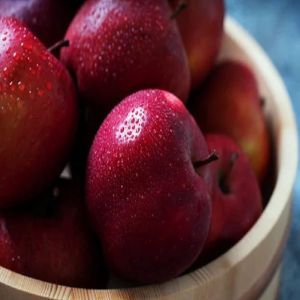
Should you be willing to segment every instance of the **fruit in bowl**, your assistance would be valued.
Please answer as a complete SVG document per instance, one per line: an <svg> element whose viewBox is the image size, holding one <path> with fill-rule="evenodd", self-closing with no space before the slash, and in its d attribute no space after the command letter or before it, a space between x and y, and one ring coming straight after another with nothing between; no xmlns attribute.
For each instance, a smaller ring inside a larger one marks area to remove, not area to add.
<svg viewBox="0 0 300 300"><path fill-rule="evenodd" d="M219 52L223 34L223 29L224 11L225 9L223 0L212 0L208 1L204 0L191 0L187 1L177 0L168 0L173 10L173 17L176 21L184 44L188 59L191 76L191 88L197 88L199 84L207 75L212 68L215 62L215 59Z"/></svg>
<svg viewBox="0 0 300 300"><path fill-rule="evenodd" d="M254 224L261 214L263 209L261 192L253 170L247 156L242 150L231 138L225 135L217 134L209 134L205 136L210 150L214 150L218 157L217 161L211 163L212 179L213 183L212 202L212 215L209 232L202 253L194 264L196 266L200 266L214 259L238 242Z"/></svg>
<svg viewBox="0 0 300 300"><path fill-rule="evenodd" d="M101 241L108 266L119 275L136 282L149 283L166 281L180 274L189 267L199 254L207 237L211 212L209 153L204 137L181 100L169 92L158 90L143 90L127 97L109 114L97 133L89 154L86 179L87 183L87 202L90 216Z"/></svg>
<svg viewBox="0 0 300 300"><path fill-rule="evenodd" d="M82 4L83 0L64 0L60 1L56 0L0 0L0 17L14 17L18 19L28 26L31 31L43 42L45 46L49 47L63 38L68 25L78 8Z"/></svg>
<svg viewBox="0 0 300 300"><path fill-rule="evenodd" d="M1 142L0 147L0 208L11 207L28 201L49 187L60 173L66 161L74 136L77 124L78 108L75 86L69 74L65 68L38 40L23 24L12 18L0 18L0 27L0 129Z"/></svg>
<svg viewBox="0 0 300 300"><path fill-rule="evenodd" d="M228 286L228 277L235 269L239 282L234 289L223 291L226 299L240 298L228 294L240 295L247 287L256 286L255 278L245 277L245 270L251 272L250 261L258 275L269 263L269 257L260 256L256 258L260 263L255 265L252 253L262 253L263 241L272 240L277 248L283 235L281 231L274 237L273 227L283 229L286 223L277 221L283 216L282 210L277 218L269 219L271 203L264 210L263 215L259 218L262 211L258 186L255 176L243 183L245 190L254 190L253 195L259 195L247 200L254 213L249 219L239 210L235 215L241 230L233 225L235 234L229 251L206 266L182 277L177 277L189 271L194 262L205 253L205 243L209 241L209 229L222 223L213 239L223 239L224 233L236 219L225 216L223 209L214 208L214 195L216 195L216 178L221 175L216 170L219 165L225 163L217 148L209 150L210 139L205 140L198 126L184 106L184 101L180 101L166 86L138 86L136 91L126 88L126 92L119 90L118 85L105 85L100 77L91 84L96 91L99 86L107 93L121 93L113 100L106 98L105 93L93 93L93 99L89 100L89 93L85 93L81 87L75 69L67 60L67 56L74 50L73 60L82 59L82 64L93 60L98 50L109 48L105 38L97 41L98 46L92 49L94 38L87 23L94 18L101 24L97 24L97 31L104 20L108 20L107 28L115 28L112 16L120 10L123 19L116 19L117 25L122 20L129 26L126 20L130 17L132 22L145 16L139 10L145 3L126 1L115 7L111 4L119 2L87 0L70 26L67 36L72 32L92 39L80 46L80 40L70 39L69 49L62 50L62 60L71 71L73 81L78 90L78 99L83 98L89 110L96 114L101 113L97 104L107 102L111 108L118 103L100 126L89 152L85 196L90 218L82 222L82 225L93 228L104 251L104 255L109 271L132 281L134 285L149 283L163 283L157 287L162 295L168 297L174 296L174 290L187 297L204 286L202 278L206 278L206 285L210 291L219 287ZM152 13L151 24L162 32L169 28L178 47L172 55L180 55L180 61L186 62L177 64L178 70L168 73L170 77L163 80L178 79L182 73L185 82L190 72L187 67L188 54L181 37L179 25L180 10L174 14L174 8L165 1L160 1L151 8L164 14L157 19ZM137 297L152 290L152 286L130 290L85 290L69 289L76 299L82 292L89 297L109 297L114 295L120 297ZM147 68L141 63L143 74L155 67L158 73L165 70L165 59L154 56L148 59L156 64ZM123 37L122 49L138 50L132 40ZM128 85L133 75L140 80L140 75L133 70L130 74L120 78ZM26 203L10 209L10 213L25 209L31 211L32 206ZM55 282L54 277L45 277L41 275L30 273L28 275ZM256 231L258 224L268 224L269 231ZM86 56L76 55L75 47L83 47ZM206 88L206 80L197 83L197 90ZM44 190L32 196L38 203ZM256 221L259 217L258 222L246 236L242 237ZM34 286L31 293L40 294L39 287ZM128 27L118 33L118 41L122 36L122 32L128 33ZM65 287L52 285L64 294ZM93 65L92 71L104 71L100 67ZM272 259L276 253L273 248L268 250ZM113 37L113 31L108 30L104 36ZM238 159L234 158L236 163L232 170L239 169ZM245 243L250 240L255 244L245 248ZM164 44L161 38L161 43L152 47L159 49ZM240 181L249 171L238 171L242 174ZM82 30L78 31L74 29L76 22ZM238 198L232 205L239 208ZM138 58L134 56L123 57L121 64L124 59ZM260 76L259 84L267 84ZM59 83L62 87L66 85L65 79ZM140 34L141 41L149 36ZM143 59L147 62L147 53L145 50ZM20 275L12 274L18 278L27 278ZM174 288L187 285L183 290ZM52 146L50 141L43 149ZM54 219L53 227L59 226ZM232 244L243 238L236 246ZM100 279L104 267L98 274ZM87 76L83 76L83 80L89 80ZM99 11L91 9L101 7ZM246 265L241 266L245 258ZM255 64L248 64L255 69ZM282 116L275 110L275 115ZM98 249L98 256L103 250ZM43 72L48 68L42 66ZM67 149L71 148L70 140ZM112 64L117 68L120 64ZM146 87L152 89L139 90ZM188 87L186 95L191 91ZM28 171L28 179L32 175ZM232 253L238 254L236 259ZM98 18L97 11L102 17ZM153 38L160 38L159 34ZM46 185L50 188L51 182ZM60 134L59 127L56 132ZM145 11L146 21L148 16ZM222 251L216 251L221 255Z"/></svg>
<svg viewBox="0 0 300 300"><path fill-rule="evenodd" d="M190 85L190 77L186 54L183 48L183 44L175 22L171 17L172 11L167 1L155 0L138 1L132 0L111 1L87 0L72 21L65 37L70 41L70 46L62 50L61 56L62 60L76 76L79 91L83 98L95 108L106 113L110 111L114 105L133 92L145 88L161 88L169 90L184 100L188 97Z"/></svg>
<svg viewBox="0 0 300 300"><path fill-rule="evenodd" d="M203 85L194 95L190 101L190 105L192 113L195 117L200 127L204 132L221 133L228 135L234 139L247 155L259 181L262 182L267 172L270 156L270 138L263 110L263 103L258 90L258 86L254 74L248 66L238 61L232 61L228 60L221 63L211 72Z"/></svg>
<svg viewBox="0 0 300 300"><path fill-rule="evenodd" d="M74 181L63 179L58 182L53 189L35 201L31 207L17 211L1 212L0 217L0 265L25 275L49 282L77 287L100 288L105 286L106 276L106 271L101 261L99 246L91 230L87 224L84 203L84 195L82 186Z"/></svg>

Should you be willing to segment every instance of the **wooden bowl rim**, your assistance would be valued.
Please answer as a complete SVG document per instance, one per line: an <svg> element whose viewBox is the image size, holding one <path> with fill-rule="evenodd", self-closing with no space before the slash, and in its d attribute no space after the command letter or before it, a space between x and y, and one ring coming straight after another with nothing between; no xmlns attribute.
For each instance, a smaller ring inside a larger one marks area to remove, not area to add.
<svg viewBox="0 0 300 300"><path fill-rule="evenodd" d="M83 295L88 299L93 298L102 299L119 298L123 293L127 295L126 300L131 292L135 295L148 295L150 299L161 293L164 297L170 293L174 292L174 287L179 285L181 290L190 290L205 284L214 278L219 277L224 275L227 269L237 265L241 260L245 259L270 232L280 217L288 201L291 196L296 175L298 157L297 152L298 147L297 142L297 134L294 115L291 106L291 102L283 82L277 71L268 57L254 39L239 25L231 17L226 17L225 24L225 32L226 36L238 44L250 59L265 80L272 88L272 92L276 106L281 108L278 111L280 118L285 120L283 128L280 128L277 156L278 168L278 175L275 188L268 204L260 218L248 233L237 244L224 254L209 264L195 271L179 277L163 284L123 289L92 290L67 287L46 282L19 274L4 268L0 266L0 283L25 293L46 298L57 299L68 299L73 295ZM274 206L277 210L274 214Z"/></svg>

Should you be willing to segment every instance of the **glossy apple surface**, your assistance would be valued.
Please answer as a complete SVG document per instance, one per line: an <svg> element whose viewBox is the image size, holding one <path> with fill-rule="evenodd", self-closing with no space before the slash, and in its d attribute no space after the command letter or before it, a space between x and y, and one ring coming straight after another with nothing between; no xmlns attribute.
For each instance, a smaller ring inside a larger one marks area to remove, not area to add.
<svg viewBox="0 0 300 300"><path fill-rule="evenodd" d="M11 206L27 200L40 192L51 184L54 179L58 176L66 162L67 156L73 140L77 121L77 103L75 89L68 73L64 66L53 56L46 49L23 25L16 20L9 18L0 18L0 134L1 138L0 149L0 207Z"/></svg>
<svg viewBox="0 0 300 300"><path fill-rule="evenodd" d="M48 47L49 47L63 38L66 30L76 11L83 1L79 0L0 0L0 17L14 17L25 23L33 33Z"/></svg>
<svg viewBox="0 0 300 300"><path fill-rule="evenodd" d="M188 0L184 1L180 0L169 0L169 1L174 13L184 2L186 6L175 18L178 25L188 58L191 75L191 82L192 88L196 88L206 76L214 64L220 48L223 35L223 25L225 10L224 0Z"/></svg>
<svg viewBox="0 0 300 300"><path fill-rule="evenodd" d="M212 205L212 214L211 223L208 236L203 251L199 257L196 266L205 263L215 258L223 253L239 241L249 230L257 220L263 211L262 198L258 182L247 157L243 152L231 138L224 135L209 134L205 136L210 150L217 152L218 160L210 163L213 180Z"/></svg>
<svg viewBox="0 0 300 300"><path fill-rule="evenodd" d="M269 135L256 80L253 73L249 67L237 61L225 61L220 64L213 70L200 89L191 100L191 111L203 132L220 133L228 135L234 139L247 155L258 179L261 183L268 168L270 152L270 146Z"/></svg>
<svg viewBox="0 0 300 300"><path fill-rule="evenodd" d="M186 55L175 20L171 20L172 12L166 0L148 0L144 1L128 0L118 0L114 1L102 0L88 0L84 4L72 22L65 37L70 41L70 47L63 49L61 55L62 60L66 65L76 76L80 92L83 98L98 109L108 111L125 97L134 92L143 88L163 88L174 93L183 100L187 98L190 86L190 77Z"/></svg>
<svg viewBox="0 0 300 300"><path fill-rule="evenodd" d="M90 217L101 240L108 266L119 276L140 283L148 283L161 282L177 276L187 269L199 254L206 239L210 220L210 191L208 182L210 178L210 169L206 166L195 169L194 163L206 159L208 155L207 145L201 132L181 100L168 92L160 90L143 90L124 99L108 116L98 131L89 154L86 184L87 200Z"/></svg>
<svg viewBox="0 0 300 300"><path fill-rule="evenodd" d="M69 286L82 287L103 287L106 279L105 269L101 263L99 247L89 227L85 213L83 189L77 184L66 180L60 182L54 190L53 195L48 196L47 202L43 208L40 204L32 210L9 212L1 212L0 217L0 264L5 267L22 274L45 281Z"/></svg>

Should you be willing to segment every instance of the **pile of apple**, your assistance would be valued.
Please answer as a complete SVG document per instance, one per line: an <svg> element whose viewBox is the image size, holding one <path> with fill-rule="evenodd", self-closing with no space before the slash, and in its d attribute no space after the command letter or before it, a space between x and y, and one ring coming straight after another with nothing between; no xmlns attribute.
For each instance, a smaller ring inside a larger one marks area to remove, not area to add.
<svg viewBox="0 0 300 300"><path fill-rule="evenodd" d="M109 272L137 284L159 283L168 280L211 261L234 245L251 227L261 214L263 207L261 187L267 173L270 153L269 138L261 100L253 73L248 67L236 61L226 61L216 64L223 33L224 5L223 0L88 0L84 1L58 0L0 0L0 265L20 273L50 282L79 287L105 287ZM63 179L59 176L67 164L71 166L72 178ZM47 49L51 45L64 38L65 41Z"/></svg>

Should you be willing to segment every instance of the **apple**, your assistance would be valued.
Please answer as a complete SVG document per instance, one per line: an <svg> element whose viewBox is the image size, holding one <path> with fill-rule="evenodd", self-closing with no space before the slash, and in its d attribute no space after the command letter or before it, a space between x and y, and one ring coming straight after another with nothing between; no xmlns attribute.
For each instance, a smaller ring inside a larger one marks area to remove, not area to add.
<svg viewBox="0 0 300 300"><path fill-rule="evenodd" d="M133 0L87 0L83 5L73 20L66 34L66 39L70 41L70 47L61 50L61 59L76 77L81 96L97 110L108 112L125 97L134 92L143 88L161 88L171 91L183 100L187 98L190 86L190 77L187 59L179 32L175 21L170 18L172 12L166 0L137 1Z"/></svg>
<svg viewBox="0 0 300 300"><path fill-rule="evenodd" d="M225 134L231 136L247 155L258 179L261 183L264 178L269 164L270 146L269 135L256 80L254 75L250 68L241 62L228 60L221 63L215 68L191 100L190 105L191 111L200 127L204 132L219 133Z"/></svg>
<svg viewBox="0 0 300 300"><path fill-rule="evenodd" d="M168 0L174 12L174 19L176 19L178 25L188 58L191 75L191 84L192 88L196 88L205 77L213 66L220 48L223 34L224 6L224 0Z"/></svg>
<svg viewBox="0 0 300 300"><path fill-rule="evenodd" d="M63 38L66 30L80 4L84 1L80 0L9 0L0 0L0 17L13 17L17 18L26 24L35 35L47 46L51 46Z"/></svg>
<svg viewBox="0 0 300 300"><path fill-rule="evenodd" d="M187 269L199 254L206 239L210 221L210 170L208 162L210 157L204 137L181 100L167 91L151 89L140 91L129 96L116 106L103 122L96 135L88 157L86 181L86 198L90 218L99 237L109 268L120 277L139 283L152 283L161 282L177 276Z"/></svg>
<svg viewBox="0 0 300 300"><path fill-rule="evenodd" d="M257 220L261 214L263 209L262 198L258 182L247 157L243 152L231 138L227 136L218 134L209 134L205 136L210 150L217 152L218 160L210 163L213 180L212 205L212 214L209 232L204 248L195 265L199 266L215 258L223 253L239 241L244 236Z"/></svg>
<svg viewBox="0 0 300 300"><path fill-rule="evenodd" d="M0 151L0 207L12 206L28 200L36 195L49 186L59 174L66 162L67 156L71 146L76 128L78 111L75 87L65 67L53 56L47 50L29 30L18 21L12 18L0 18L0 134L1 138Z"/></svg>
<svg viewBox="0 0 300 300"><path fill-rule="evenodd" d="M34 210L24 210L5 212L0 212L0 264L5 267L22 274L53 283L71 286L93 288L103 287L106 282L106 272L101 262L99 246L88 224L85 213L83 188L80 185L69 180L61 180L53 190L51 195L37 201L38 205L33 206Z"/></svg>

